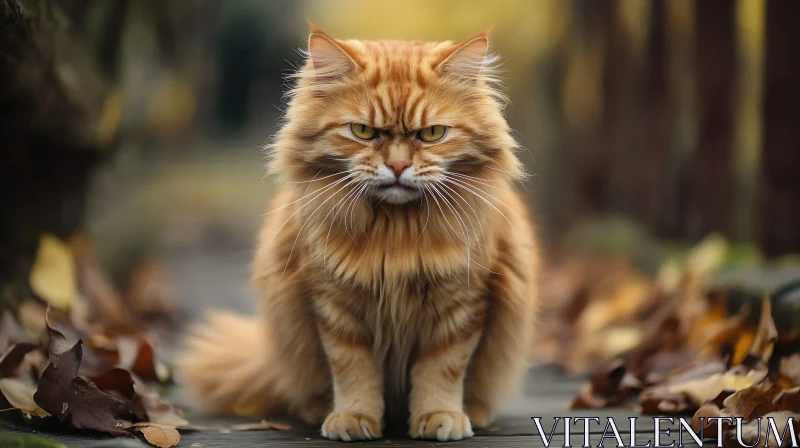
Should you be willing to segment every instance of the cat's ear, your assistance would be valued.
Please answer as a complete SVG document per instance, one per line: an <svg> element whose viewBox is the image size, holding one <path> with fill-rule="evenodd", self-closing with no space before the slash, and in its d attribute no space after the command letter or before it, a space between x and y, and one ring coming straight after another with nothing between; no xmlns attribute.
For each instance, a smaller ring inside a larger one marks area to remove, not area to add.
<svg viewBox="0 0 800 448"><path fill-rule="evenodd" d="M309 22L311 30L308 43L308 53L311 59L317 82L330 82L341 78L345 76L355 69L356 63L344 47L335 40Z"/></svg>
<svg viewBox="0 0 800 448"><path fill-rule="evenodd" d="M437 71L442 75L449 75L462 80L470 80L474 81L480 78L481 72L484 68L488 50L488 32L483 32L472 38L459 44L454 45L444 53L443 60L438 64Z"/></svg>

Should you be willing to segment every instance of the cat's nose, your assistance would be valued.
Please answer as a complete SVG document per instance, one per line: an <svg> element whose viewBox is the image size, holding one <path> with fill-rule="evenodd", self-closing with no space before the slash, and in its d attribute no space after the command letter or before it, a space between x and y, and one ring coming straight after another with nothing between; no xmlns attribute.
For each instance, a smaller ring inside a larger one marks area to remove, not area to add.
<svg viewBox="0 0 800 448"><path fill-rule="evenodd" d="M401 177L402 172L411 165L411 161L392 161L386 163L386 166L392 170L397 178Z"/></svg>

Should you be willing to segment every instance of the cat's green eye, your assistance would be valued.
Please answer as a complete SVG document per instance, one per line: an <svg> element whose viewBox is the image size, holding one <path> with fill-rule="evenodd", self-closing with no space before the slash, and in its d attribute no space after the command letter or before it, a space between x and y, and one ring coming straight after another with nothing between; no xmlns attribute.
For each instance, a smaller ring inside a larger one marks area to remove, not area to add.
<svg viewBox="0 0 800 448"><path fill-rule="evenodd" d="M446 132L447 128L442 125L435 125L419 130L416 137L425 142L435 142L443 138Z"/></svg>
<svg viewBox="0 0 800 448"><path fill-rule="evenodd" d="M351 132L358 138L364 140L371 140L375 138L378 134L376 129L367 125L358 123L351 123L350 128Z"/></svg>

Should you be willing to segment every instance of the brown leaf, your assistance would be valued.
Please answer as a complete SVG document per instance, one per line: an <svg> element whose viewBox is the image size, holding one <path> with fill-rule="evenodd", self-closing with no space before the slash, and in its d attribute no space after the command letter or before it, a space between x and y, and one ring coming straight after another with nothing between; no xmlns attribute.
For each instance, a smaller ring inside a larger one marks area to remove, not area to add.
<svg viewBox="0 0 800 448"><path fill-rule="evenodd" d="M641 387L641 383L639 379L626 372L626 368L620 361L612 365L610 369L604 372L600 372L594 376L589 384L584 387L579 396L574 399L570 406L571 410L596 408L600 408L617 405L621 403L635 392Z"/></svg>
<svg viewBox="0 0 800 448"><path fill-rule="evenodd" d="M144 384L139 381L135 381L134 388L138 396L139 402L146 412L149 421L153 423L178 427L184 427L189 425L189 422L183 418L180 411L170 404L165 401L156 393L148 389Z"/></svg>
<svg viewBox="0 0 800 448"><path fill-rule="evenodd" d="M757 384L753 386L736 392L732 394L723 401L724 410L727 415L740 416L748 421L756 417L760 417L770 412L778 410L776 405L772 403L782 390L769 384Z"/></svg>
<svg viewBox="0 0 800 448"><path fill-rule="evenodd" d="M105 344L102 349L107 353L113 355L114 361L117 367L129 370L134 374L147 380L156 380L163 383L168 381L171 377L171 371L156 358L156 346L153 339L144 334L139 334L135 336L123 336L116 339ZM96 338L93 338L93 345L97 346Z"/></svg>
<svg viewBox="0 0 800 448"><path fill-rule="evenodd" d="M121 405L121 401L101 392L94 383L88 383L77 375L82 356L81 341L78 341L71 349L58 355L57 363L51 361L39 380L38 389L34 395L34 399L37 405L61 421L70 423L75 428L91 429L109 433L116 436L130 436L127 432L122 429L122 423L116 419L114 414Z"/></svg>
<svg viewBox="0 0 800 448"><path fill-rule="evenodd" d="M49 335L48 350L50 354L51 361L57 366L59 357L73 348L80 340L80 335L63 324L69 322L68 317L65 313L54 308L48 306L45 313L45 324Z"/></svg>
<svg viewBox="0 0 800 448"><path fill-rule="evenodd" d="M726 390L737 391L748 388L764 379L768 373L764 366L757 366L751 369L740 366L735 366L723 372L721 371L724 366L720 363L707 363L695 362L692 368L684 369L679 373L672 376L662 383L644 390L641 394L641 398L648 400L652 399L659 403L663 401L669 402L679 396L684 396L692 406L685 407L683 411L696 410L708 401L717 397ZM673 406L681 406L678 402Z"/></svg>
<svg viewBox="0 0 800 448"><path fill-rule="evenodd" d="M761 312L758 328L753 342L747 354L751 355L765 363L768 362L773 352L775 342L778 337L778 332L771 314L771 302L769 298L763 298Z"/></svg>
<svg viewBox="0 0 800 448"><path fill-rule="evenodd" d="M176 428L171 426L149 423L138 423L130 426L141 433L145 440L149 443L160 448L169 448L178 444L180 440L180 435Z"/></svg>
<svg viewBox="0 0 800 448"><path fill-rule="evenodd" d="M19 368L27 354L37 349L39 346L29 343L22 342L14 345L0 358L0 378L16 376Z"/></svg>
<svg viewBox="0 0 800 448"><path fill-rule="evenodd" d="M796 387L794 388L782 391L774 400L778 407L782 411L790 411L796 413L800 413L800 387Z"/></svg>
<svg viewBox="0 0 800 448"><path fill-rule="evenodd" d="M138 322L123 301L120 295L102 267L94 252L90 238L82 233L77 233L70 238L69 245L76 261L80 286L88 301L91 305L92 312L89 319L94 321L102 328L120 334L134 333L138 328Z"/></svg>
<svg viewBox="0 0 800 448"><path fill-rule="evenodd" d="M82 341L85 337L81 331L73 325L68 314L48 306L45 316L45 321L49 337L49 342L48 349L50 356L50 360L54 365L58 366L59 359L60 355L72 349L78 341ZM82 356L81 373L95 373L105 371L110 367L107 361L91 350L87 350L85 354L81 348Z"/></svg>
<svg viewBox="0 0 800 448"><path fill-rule="evenodd" d="M116 342L119 358L118 363L118 367L129 370L133 373L143 378L150 379L156 378L156 366L155 351L152 343L144 334L137 337L119 337Z"/></svg>
<svg viewBox="0 0 800 448"><path fill-rule="evenodd" d="M134 389L134 382L129 371L118 368L113 368L102 374L88 378L102 391L109 394L113 393L125 399L131 400L135 397L136 393Z"/></svg>
<svg viewBox="0 0 800 448"><path fill-rule="evenodd" d="M273 429L283 431L287 431L291 429L290 425L280 423L270 422L266 420L262 420L258 423L241 424L232 426L231 429L236 431L259 430L269 430Z"/></svg>

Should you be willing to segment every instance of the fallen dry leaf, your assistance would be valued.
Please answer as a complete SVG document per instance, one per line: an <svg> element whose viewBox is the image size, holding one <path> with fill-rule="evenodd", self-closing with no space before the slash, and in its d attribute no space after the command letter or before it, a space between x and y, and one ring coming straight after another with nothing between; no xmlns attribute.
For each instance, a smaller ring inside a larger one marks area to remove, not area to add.
<svg viewBox="0 0 800 448"><path fill-rule="evenodd" d="M0 378L12 377L17 375L17 372L25 357L38 348L38 346L30 343L21 342L16 344L9 348L0 360Z"/></svg>
<svg viewBox="0 0 800 448"><path fill-rule="evenodd" d="M772 315L771 301L767 298L763 298L760 318L758 328L748 354L766 363L772 355L774 349L774 345L778 337L778 333Z"/></svg>
<svg viewBox="0 0 800 448"><path fill-rule="evenodd" d="M723 391L730 390L737 391L745 389L755 384L763 379L767 374L766 370L759 371L752 370L747 372L729 371L721 374L717 373L705 378L677 384L665 386L668 394L685 394L696 406L700 406L708 400L718 395ZM656 391L652 390L648 393L646 390L642 395L646 397Z"/></svg>
<svg viewBox="0 0 800 448"><path fill-rule="evenodd" d="M64 310L69 308L77 292L75 263L69 248L62 240L51 234L44 234L40 239L38 250L30 274L30 285L33 292L40 298L54 307Z"/></svg>
<svg viewBox="0 0 800 448"><path fill-rule="evenodd" d="M179 410L164 400L156 393L149 390L143 383L135 381L134 388L137 394L139 402L145 411L150 422L171 426L180 427L184 427L189 426L189 422L183 418Z"/></svg>
<svg viewBox="0 0 800 448"><path fill-rule="evenodd" d="M152 343L144 334L137 337L120 337L116 340L118 355L118 361L117 366L126 369L139 376L145 378L156 378L156 366L155 351Z"/></svg>
<svg viewBox="0 0 800 448"><path fill-rule="evenodd" d="M44 319L49 338L48 345L48 350L50 355L51 361L55 361L57 367L59 357L73 348L80 340L79 335L72 331L67 327L61 325L64 319L65 314L54 308L48 307L45 312Z"/></svg>
<svg viewBox="0 0 800 448"><path fill-rule="evenodd" d="M77 375L82 356L81 341L78 341L71 349L57 356L57 363L50 362L39 380L38 388L34 396L35 403L62 422L66 421L76 428L92 429L109 433L116 436L130 436L127 432L122 429L122 424L115 416L115 412L122 405L121 401L99 390L94 383L88 383Z"/></svg>
<svg viewBox="0 0 800 448"><path fill-rule="evenodd" d="M69 246L76 261L80 287L91 307L91 311L86 320L96 322L101 328L120 334L128 334L137 331L139 325L137 320L130 311L115 287L102 267L94 252L90 238L86 234L78 233L69 238Z"/></svg>
<svg viewBox="0 0 800 448"><path fill-rule="evenodd" d="M47 331L49 336L48 349L51 361L58 367L58 359L62 353L66 352L72 349L78 341L83 341L86 337L70 320L70 315L54 308L48 307L45 314L45 320ZM104 357L92 350L85 351L81 348L82 357L81 360L81 374L95 374L109 369L111 365Z"/></svg>
<svg viewBox="0 0 800 448"><path fill-rule="evenodd" d="M180 440L180 435L175 427L151 423L139 423L131 425L133 429L141 433L145 440L149 443L160 448L169 448L178 444Z"/></svg>
<svg viewBox="0 0 800 448"><path fill-rule="evenodd" d="M36 390L35 384L18 378L2 378L0 381L0 391L10 405L19 410L37 417L42 418L49 416L50 414L37 405L34 400L33 396Z"/></svg>
<svg viewBox="0 0 800 448"><path fill-rule="evenodd" d="M270 422L266 420L262 420L257 423L244 424L240 424L232 426L231 429L236 431L259 430L273 430L287 431L291 429L290 425L280 423Z"/></svg>

